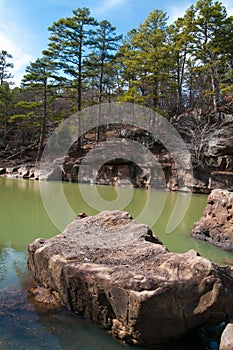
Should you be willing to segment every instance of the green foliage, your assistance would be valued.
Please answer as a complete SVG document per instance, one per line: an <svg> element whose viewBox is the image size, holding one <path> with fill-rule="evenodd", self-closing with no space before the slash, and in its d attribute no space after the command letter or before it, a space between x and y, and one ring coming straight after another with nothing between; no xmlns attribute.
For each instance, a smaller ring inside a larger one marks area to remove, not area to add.
<svg viewBox="0 0 233 350"><path fill-rule="evenodd" d="M159 104L158 98L161 93L165 94L165 82L167 79L167 58L168 54L166 42L167 18L166 13L159 10L155 10L150 13L148 17L139 27L139 28L130 32L128 39L123 45L120 50L120 54L123 69L122 76L129 79L127 83L131 92L131 97L133 92L136 92L135 98L136 96L135 103L138 99L138 91L143 99L143 104L153 108L157 108ZM130 97L126 91L126 98Z"/></svg>
<svg viewBox="0 0 233 350"><path fill-rule="evenodd" d="M93 31L93 27L97 25L97 21L92 17L90 15L90 9L83 7L85 8L78 8L73 11L73 17L68 17L53 23L49 30L51 34L49 41L48 49L43 52L48 59L55 64L58 70L62 72L66 79L67 83L77 88L77 109L81 111L82 105L82 93L84 74L83 70L84 62L84 57L91 42L91 38Z"/></svg>
<svg viewBox="0 0 233 350"><path fill-rule="evenodd" d="M13 103L13 93L8 83L7 82L3 82L1 86L0 84L0 125L4 130L4 138L6 139L7 134L8 130L8 122L13 106L12 101Z"/></svg>
<svg viewBox="0 0 233 350"><path fill-rule="evenodd" d="M125 102L136 103L140 105L144 105L144 99L140 92L137 88L136 86L133 86L127 90L123 95L118 98L119 102Z"/></svg>
<svg viewBox="0 0 233 350"><path fill-rule="evenodd" d="M6 50L2 50L0 53L0 85L2 86L4 82L5 81L13 77L11 73L9 71L9 67L11 70L14 66L13 63L8 62L8 59L12 59L13 58Z"/></svg>
<svg viewBox="0 0 233 350"><path fill-rule="evenodd" d="M98 93L97 101L100 103L102 102L103 98L108 92L108 90L112 90L116 85L117 70L115 65L116 61L116 56L113 54L117 51L119 42L122 38L122 36L116 34L116 28L112 26L110 22L104 20L99 23L92 35L92 39L90 43L91 53L89 54L89 58L85 61L87 68L85 73L91 77L91 81L92 87L97 89Z"/></svg>
<svg viewBox="0 0 233 350"><path fill-rule="evenodd" d="M26 114L15 114L11 115L8 122L11 123L13 123L17 121L26 121L28 122L29 118L35 115L34 114L33 112L32 112L30 112ZM25 123L20 123L20 126L25 127ZM32 125L32 122L30 122L28 123L26 124L28 125Z"/></svg>
<svg viewBox="0 0 233 350"><path fill-rule="evenodd" d="M155 8L138 27L133 29L124 37L116 33L116 28L106 20L97 21L86 7L75 9L70 17L62 18L52 24L49 28L49 43L42 57L30 63L26 69L21 88L11 88L9 81L13 67L12 56L3 49L0 53L0 133L5 143L20 130L26 129L24 143L31 142L31 137L38 138L40 152L48 134L62 120L85 107L98 103L115 100L135 103L149 107L166 117L178 115L189 109L198 109L204 114L215 114L219 111L232 111L233 89L233 16L228 16L225 8L220 2L211 0L198 0L196 4L190 6L183 16L168 26L166 13Z"/></svg>
<svg viewBox="0 0 233 350"><path fill-rule="evenodd" d="M20 107L24 109L37 109L37 108L42 106L42 102L34 102L24 101L20 101L16 103L15 106L16 107Z"/></svg>

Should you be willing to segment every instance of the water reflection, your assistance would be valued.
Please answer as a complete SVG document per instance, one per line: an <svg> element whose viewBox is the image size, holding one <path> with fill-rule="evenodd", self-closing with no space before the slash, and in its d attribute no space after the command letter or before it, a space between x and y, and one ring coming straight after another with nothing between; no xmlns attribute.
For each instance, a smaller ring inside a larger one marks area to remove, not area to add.
<svg viewBox="0 0 233 350"><path fill-rule="evenodd" d="M33 181L15 180L0 178L0 220L1 224L0 237L0 350L33 349L52 349L56 350L65 349L81 349L90 350L94 349L131 350L136 348L129 345L125 345L115 340L102 329L79 316L65 309L54 312L43 312L35 307L27 297L27 288L31 282L30 275L27 269L27 247L28 243L39 237L49 238L58 232L57 228L51 222L41 202L38 182ZM220 264L233 264L233 254L219 249L206 242L196 240L189 236L193 225L201 216L206 203L206 196L194 195L184 218L178 227L170 233L166 234L166 226L178 194L152 190L150 192L138 189L134 193L131 203L125 209L134 217L138 217L148 200L150 204L144 216L141 221L145 223L151 222L151 217L158 217L152 229L170 251L185 252L190 249L195 249L201 254ZM78 184L63 184L65 197L75 213L83 212L92 215L98 212L86 204L81 197ZM203 346L199 337L195 334L175 343L166 344L150 348L157 350L202 350ZM106 201L106 209L108 209L107 202L115 199L117 194L115 188L99 186L98 191ZM56 183L52 183L54 198L52 202L56 211L58 199L56 196ZM69 222L70 218L63 217L63 212L58 212L64 226ZM92 197L91 186L83 185L89 190ZM127 189L120 189L123 193L127 194ZM181 204L185 207L185 200ZM142 346L136 349L143 350Z"/></svg>
<svg viewBox="0 0 233 350"><path fill-rule="evenodd" d="M134 346L124 344L117 340L112 338L107 332L91 322L74 313L62 307L60 310L52 311L33 303L27 292L33 282L33 280L28 272L20 270L19 276L19 282L10 288L4 290L0 290L0 349L5 350L26 349L41 350L46 349L61 350L101 350L105 348L115 350L135 350ZM204 350L201 340L196 333L181 340L172 343L149 347L150 350L166 350L170 349L177 350L197 350L195 349ZM138 350L144 350L144 347L137 347Z"/></svg>

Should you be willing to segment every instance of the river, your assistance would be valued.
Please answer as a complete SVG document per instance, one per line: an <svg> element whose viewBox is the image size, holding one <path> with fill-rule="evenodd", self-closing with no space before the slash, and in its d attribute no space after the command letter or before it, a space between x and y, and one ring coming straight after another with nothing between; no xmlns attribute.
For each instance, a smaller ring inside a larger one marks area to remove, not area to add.
<svg viewBox="0 0 233 350"><path fill-rule="evenodd" d="M39 237L47 238L56 234L68 224L77 213L83 212L92 215L98 212L98 205L93 209L90 204L96 196L96 190L100 197L104 199L100 209L118 209L116 199L119 194L124 197L131 198L123 209L127 211L135 218L151 226L153 231L167 247L170 251L185 252L190 249L195 249L202 255L221 265L228 264L233 264L233 253L225 252L205 242L199 241L189 236L193 225L201 216L205 206L207 197L203 195L192 194L190 205L186 207L188 194L180 194L154 190L130 189L122 188L117 191L114 187L81 185L66 183L47 183L46 191L52 194L49 205L41 200L41 190L39 182L16 179L0 178L0 221L1 225L0 234L0 349L14 350L19 349L51 349L55 350L66 349L97 350L104 349L121 350L136 349L132 346L123 344L113 338L99 327L64 308L60 312L50 313L40 312L31 305L27 297L27 287L31 279L31 275L27 269L27 244ZM174 343L153 347L153 349L162 350L205 349L197 335L193 335ZM185 214L183 219L173 231L167 233L167 223L172 214L178 195L180 210ZM67 212L63 208L64 199L71 210ZM143 347L135 347L140 350Z"/></svg>

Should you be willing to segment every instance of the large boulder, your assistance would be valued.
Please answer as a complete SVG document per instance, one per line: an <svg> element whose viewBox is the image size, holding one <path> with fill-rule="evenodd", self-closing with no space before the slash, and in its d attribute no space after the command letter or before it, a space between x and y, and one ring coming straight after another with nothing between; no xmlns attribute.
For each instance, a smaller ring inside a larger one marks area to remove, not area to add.
<svg viewBox="0 0 233 350"><path fill-rule="evenodd" d="M210 242L223 249L233 251L233 193L226 190L217 189L212 191L208 198L206 207L202 217L194 226L192 231L192 235L197 238Z"/></svg>
<svg viewBox="0 0 233 350"><path fill-rule="evenodd" d="M45 286L59 293L62 302L70 309L80 313L109 330L115 336L129 343L142 344L155 344L171 340L206 322L218 323L226 319L231 314L233 299L233 281L226 270L201 257L193 250L184 254L170 253L153 234L147 226L136 222L128 213L119 211L106 211L92 217L81 215L75 220L60 234L47 240L38 239L29 245L28 265L38 280Z"/></svg>

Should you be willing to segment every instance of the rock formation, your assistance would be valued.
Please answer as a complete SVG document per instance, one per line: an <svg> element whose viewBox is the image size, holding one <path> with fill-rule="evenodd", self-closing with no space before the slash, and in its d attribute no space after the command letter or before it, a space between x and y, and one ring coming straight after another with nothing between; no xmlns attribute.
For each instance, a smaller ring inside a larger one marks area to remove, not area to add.
<svg viewBox="0 0 233 350"><path fill-rule="evenodd" d="M208 197L207 204L203 215L199 221L195 223L194 228L192 231L192 235L197 238L210 242L223 249L233 251L233 193L226 190L213 190L211 194Z"/></svg>
<svg viewBox="0 0 233 350"><path fill-rule="evenodd" d="M188 191L190 188L193 192L209 194L214 189L220 189L233 190L233 115L214 115L208 116L197 110L188 112L170 120L172 126L177 130L187 146L189 153L179 148L177 142L172 149L177 151L172 154L168 150L166 144L162 144L156 135L141 128L135 128L129 125L123 125L106 130L100 143L96 146L94 133L83 134L83 147L79 150L78 143L74 142L68 152L59 157L54 154L54 158L48 161L49 170L44 173L44 169L38 169L32 161L30 154L25 154L21 158L21 152L16 153L20 158L12 158L12 155L1 159L0 151L0 175L10 177L20 177L39 180L64 180L62 181L93 183L105 185L128 186L129 182L135 187L165 189L173 191ZM141 145L138 151L126 152L125 144ZM184 162L181 168L174 158L174 154L179 154ZM187 162L187 155L191 157L191 162ZM115 140L122 140L122 145ZM79 175L86 168L80 179ZM185 158L184 153L187 153Z"/></svg>
<svg viewBox="0 0 233 350"><path fill-rule="evenodd" d="M208 152L210 155L219 156L233 155L233 118L232 118L227 122L223 123L221 127L218 129L213 131L208 143Z"/></svg>
<svg viewBox="0 0 233 350"><path fill-rule="evenodd" d="M105 211L93 217L81 215L69 225L63 232L48 240L38 239L29 245L28 265L38 280L45 286L58 293L64 305L92 320L111 332L115 336L129 343L142 344L155 344L171 340L206 322L218 323L228 318L232 310L233 294L233 279L227 274L227 270L212 263L208 260L199 256L192 250L184 254L171 253L164 247L147 226L136 222L126 212L116 211L111 212Z"/></svg>

